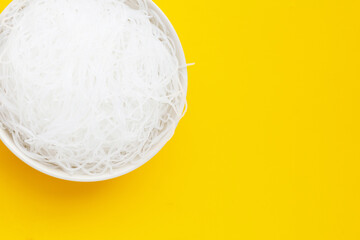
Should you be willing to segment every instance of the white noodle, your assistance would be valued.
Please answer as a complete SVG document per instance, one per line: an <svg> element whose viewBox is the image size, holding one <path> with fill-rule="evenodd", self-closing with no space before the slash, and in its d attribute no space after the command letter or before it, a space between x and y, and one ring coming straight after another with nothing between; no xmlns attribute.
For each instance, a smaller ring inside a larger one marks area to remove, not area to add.
<svg viewBox="0 0 360 240"><path fill-rule="evenodd" d="M55 168L59 168L70 174L98 175L144 159L157 145L171 138L178 122L181 118L186 104L186 80L182 73L176 53L176 49L165 26L157 15L148 8L144 0L14 0L0 16L0 123L11 134L16 145L28 156L42 163Z"/></svg>

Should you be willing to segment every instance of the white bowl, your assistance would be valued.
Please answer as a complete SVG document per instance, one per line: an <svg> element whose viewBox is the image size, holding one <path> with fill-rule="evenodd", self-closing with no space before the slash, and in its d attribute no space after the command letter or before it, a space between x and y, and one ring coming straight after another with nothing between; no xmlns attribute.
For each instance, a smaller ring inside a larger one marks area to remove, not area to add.
<svg viewBox="0 0 360 240"><path fill-rule="evenodd" d="M100 175L93 175L95 176L77 174L71 175L59 169L55 169L45 165L31 158L26 155L15 145L13 140L11 136L7 131L0 128L0 139L10 150L13 153L20 159L27 164L37 170L53 177L65 180L80 182L90 182L101 181L110 179L118 177L126 174L138 168L144 164L157 154L167 142L170 136L166 136L162 142L154 147L146 158L142 159L136 163L126 165L120 168L116 169L111 172ZM170 35L176 46L177 52L177 56L179 60L181 66L186 66L186 62L184 52L182 46L174 28L166 16L156 4L150 0L146 0L149 8L157 13L169 31ZM187 69L183 67L182 72L185 89L187 92Z"/></svg>

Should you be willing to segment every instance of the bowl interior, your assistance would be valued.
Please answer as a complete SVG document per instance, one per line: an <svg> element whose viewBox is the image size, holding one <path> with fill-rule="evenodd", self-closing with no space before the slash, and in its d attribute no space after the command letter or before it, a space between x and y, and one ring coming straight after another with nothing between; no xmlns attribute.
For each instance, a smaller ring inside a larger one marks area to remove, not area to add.
<svg viewBox="0 0 360 240"><path fill-rule="evenodd" d="M166 143L171 136L165 136L163 140L158 144L152 148L147 157L136 162L137 163L128 164L120 168L116 169L111 172L100 175L93 175L95 176L77 174L71 175L59 169L52 168L41 163L31 158L26 155L16 147L13 140L11 135L4 129L0 128L0 139L9 149L13 153L20 159L30 166L37 170L46 174L57 178L71 181L84 182L88 182L101 181L114 178L123 175L132 171L138 168L144 164L157 154ZM174 28L164 13L151 0L147 0L148 7L157 14L165 25L170 35L176 46L177 52L177 57L181 66L185 66L181 70L183 85L185 87L184 91L187 91L187 75L186 62L182 46Z"/></svg>

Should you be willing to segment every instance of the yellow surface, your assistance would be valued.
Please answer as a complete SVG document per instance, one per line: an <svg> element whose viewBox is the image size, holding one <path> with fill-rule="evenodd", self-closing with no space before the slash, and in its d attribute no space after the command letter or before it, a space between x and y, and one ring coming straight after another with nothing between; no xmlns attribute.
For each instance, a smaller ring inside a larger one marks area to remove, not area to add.
<svg viewBox="0 0 360 240"><path fill-rule="evenodd" d="M174 138L158 155L143 167L123 177L105 182L85 184L62 181L44 175L30 168L15 157L1 143L0 153L0 238L33 240L148 239L185 240L240 239L249 240L360 239L360 14L360 2L347 0L263 0L241 1L187 0L177 1L155 0L169 17L181 38L188 62L197 62L196 66L189 68L189 112L181 122ZM0 5L1 10L11 1L1 0Z"/></svg>

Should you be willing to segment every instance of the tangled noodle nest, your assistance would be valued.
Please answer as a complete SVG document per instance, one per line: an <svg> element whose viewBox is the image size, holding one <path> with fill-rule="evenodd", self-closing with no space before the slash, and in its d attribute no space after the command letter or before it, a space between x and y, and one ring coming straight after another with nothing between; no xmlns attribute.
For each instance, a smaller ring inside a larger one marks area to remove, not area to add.
<svg viewBox="0 0 360 240"><path fill-rule="evenodd" d="M126 165L148 160L147 156L167 142L172 136L179 121L183 115L186 102L186 66L181 66L177 57L177 50L168 30L157 14L148 7L145 0L14 0L0 16L0 125L10 133L17 147L29 157L51 167L60 169L70 174L97 175L107 173Z"/></svg>

